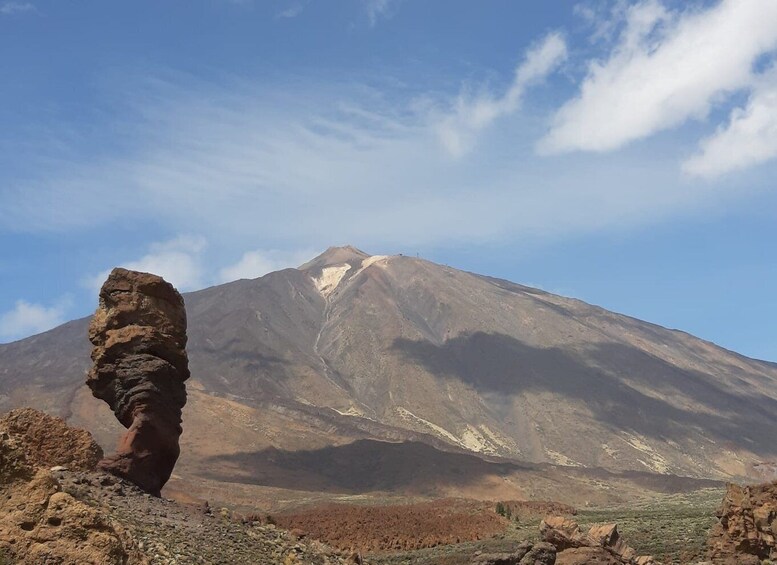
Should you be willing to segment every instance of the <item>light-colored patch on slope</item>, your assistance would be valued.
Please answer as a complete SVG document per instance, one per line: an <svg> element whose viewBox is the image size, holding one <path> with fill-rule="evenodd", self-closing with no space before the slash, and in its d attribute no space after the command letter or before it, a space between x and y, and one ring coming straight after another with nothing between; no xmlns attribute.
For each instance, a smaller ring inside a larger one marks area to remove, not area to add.
<svg viewBox="0 0 777 565"><path fill-rule="evenodd" d="M559 452L552 450L546 448L545 451L549 459L554 463L560 465L572 467L579 467L583 466L579 463Z"/></svg>
<svg viewBox="0 0 777 565"><path fill-rule="evenodd" d="M462 433L460 442L468 449L472 451L488 453L495 453L496 451L492 445L486 441L486 439L477 429L466 423L465 429Z"/></svg>
<svg viewBox="0 0 777 565"><path fill-rule="evenodd" d="M352 279L355 279L359 274L372 265L388 259L390 258L390 256L382 255L375 255L366 258L362 262L360 267L357 272L353 275ZM384 262L381 266L385 266Z"/></svg>
<svg viewBox="0 0 777 565"><path fill-rule="evenodd" d="M485 425L480 425L479 429L494 445L513 452L520 453L520 450L513 441L496 432Z"/></svg>
<svg viewBox="0 0 777 565"><path fill-rule="evenodd" d="M317 278L312 277L314 284L319 292L325 297L330 295L337 287L347 272L351 269L351 265L347 264L343 264L335 266L325 267L322 270L321 276Z"/></svg>
<svg viewBox="0 0 777 565"><path fill-rule="evenodd" d="M474 452L490 454L499 454L498 447L507 447L501 442L496 441L492 442L482 431L468 424L465 425L465 428L460 437L458 437L447 430L414 414L402 406L395 409L404 420L409 420L422 425L437 434L461 447ZM489 430L492 435L494 434Z"/></svg>
<svg viewBox="0 0 777 565"><path fill-rule="evenodd" d="M402 419L413 421L422 425L430 429L449 440L459 445L462 445L461 440L443 428L429 421L417 416L403 407L400 406L395 408L396 411Z"/></svg>
<svg viewBox="0 0 777 565"><path fill-rule="evenodd" d="M362 417L366 417L365 414L356 407L352 405L347 410L343 411L336 408L331 408L340 415L347 416Z"/></svg>
<svg viewBox="0 0 777 565"><path fill-rule="evenodd" d="M626 443L635 449L649 456L650 460L649 463L640 459L638 461L653 471L660 473L669 473L669 465L667 461L663 456L656 452L651 445L647 443L646 438L637 436L626 432L621 432L622 438Z"/></svg>
<svg viewBox="0 0 777 565"><path fill-rule="evenodd" d="M389 256L383 255L374 255L367 258L362 261L362 269L365 269L371 265L378 262L389 258Z"/></svg>

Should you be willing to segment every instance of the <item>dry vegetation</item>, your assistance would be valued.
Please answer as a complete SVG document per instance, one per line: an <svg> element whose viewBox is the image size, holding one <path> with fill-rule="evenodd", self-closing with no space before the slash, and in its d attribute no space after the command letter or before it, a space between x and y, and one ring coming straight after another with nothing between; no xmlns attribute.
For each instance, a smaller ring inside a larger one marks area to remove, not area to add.
<svg viewBox="0 0 777 565"><path fill-rule="evenodd" d="M355 549L368 552L386 552L414 550L489 538L504 532L509 524L508 520L495 514L493 504L470 501L444 499L436 501L412 504L377 506L327 505L293 513L274 516L275 523L286 529L303 532L307 535L340 549Z"/></svg>

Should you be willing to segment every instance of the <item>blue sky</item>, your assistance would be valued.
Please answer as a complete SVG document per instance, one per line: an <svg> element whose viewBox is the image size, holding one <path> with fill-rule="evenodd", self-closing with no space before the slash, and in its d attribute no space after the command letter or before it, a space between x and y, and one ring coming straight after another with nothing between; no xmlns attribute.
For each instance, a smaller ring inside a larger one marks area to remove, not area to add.
<svg viewBox="0 0 777 565"><path fill-rule="evenodd" d="M376 254L415 253L431 260L540 287L697 335L751 356L777 361L777 186L777 1L731 0L712 2L611 1L545 2L419 0L110 2L0 1L0 342L15 340L91 312L105 271L116 265L159 272L186 291L298 264L329 246L350 243Z"/></svg>

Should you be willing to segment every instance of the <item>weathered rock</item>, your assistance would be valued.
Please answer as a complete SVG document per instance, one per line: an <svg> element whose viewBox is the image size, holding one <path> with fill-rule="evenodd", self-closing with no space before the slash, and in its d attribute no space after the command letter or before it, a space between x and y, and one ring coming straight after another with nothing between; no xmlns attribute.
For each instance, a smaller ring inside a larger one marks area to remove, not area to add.
<svg viewBox="0 0 777 565"><path fill-rule="evenodd" d="M114 522L101 510L84 503L61 491L60 483L46 469L39 469L31 480L7 487L0 498L0 557L4 557L14 563L55 563L63 565L135 565L148 564L147 560L137 548L133 539L122 527Z"/></svg>
<svg viewBox="0 0 777 565"><path fill-rule="evenodd" d="M70 427L64 420L30 408L22 408L10 412L0 420L0 431L5 432L14 438L25 452L25 458L28 464L39 467L65 466L72 470L89 470L94 468L103 455L102 450L88 431Z"/></svg>
<svg viewBox="0 0 777 565"><path fill-rule="evenodd" d="M540 542L533 545L523 558L519 561L519 565L554 565L556 562L556 551L555 547L548 543Z"/></svg>
<svg viewBox="0 0 777 565"><path fill-rule="evenodd" d="M516 547L513 552L501 553L491 553L475 555L472 559L472 564L485 565L554 565L556 562L556 549L553 545L543 542L535 543L523 542Z"/></svg>
<svg viewBox="0 0 777 565"><path fill-rule="evenodd" d="M100 291L100 302L89 329L89 338L94 347L92 354L93 366L86 379L94 396L107 402L119 420L128 430L119 443L117 453L101 461L99 467L113 474L130 480L151 494L158 495L170 476L180 453L181 413L186 401L185 381L190 376L186 351L186 315L183 299L174 287L156 275L117 268L113 270Z"/></svg>
<svg viewBox="0 0 777 565"><path fill-rule="evenodd" d="M25 447L16 435L12 435L5 431L0 431L0 485L5 485L17 481L24 480L28 480L34 475L34 469L27 459Z"/></svg>
<svg viewBox="0 0 777 565"><path fill-rule="evenodd" d="M540 523L540 530L542 539L551 544L558 550L556 563L560 565L581 565L586 564L619 565L624 564L657 565L656 561L650 556L638 556L636 551L625 543L618 532L617 525L613 523L593 525L587 533L583 533L576 521L560 516L548 516Z"/></svg>
<svg viewBox="0 0 777 565"><path fill-rule="evenodd" d="M728 485L721 509L717 512L718 522L711 532L709 542L709 557L713 563L725 565L742 564L746 565L759 563L763 560L777 558L777 545L775 541L777 534L777 482L751 486Z"/></svg>
<svg viewBox="0 0 777 565"><path fill-rule="evenodd" d="M622 565L623 561L602 547L579 547L577 548L570 548L557 554L556 565Z"/></svg>
<svg viewBox="0 0 777 565"><path fill-rule="evenodd" d="M97 564L140 564L148 562L134 547L132 539L123 529L112 522L104 512L76 499L64 492L52 469L75 469L85 471L91 470L102 456L102 451L88 432L70 427L61 419L30 409L13 410L0 420L0 562L25 563L55 563L64 565Z"/></svg>

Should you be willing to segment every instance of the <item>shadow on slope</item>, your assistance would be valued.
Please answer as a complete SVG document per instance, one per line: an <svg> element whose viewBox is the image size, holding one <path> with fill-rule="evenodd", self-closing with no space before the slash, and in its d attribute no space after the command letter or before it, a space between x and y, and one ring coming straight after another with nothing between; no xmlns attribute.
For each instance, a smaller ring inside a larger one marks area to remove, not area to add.
<svg viewBox="0 0 777 565"><path fill-rule="evenodd" d="M213 470L199 474L208 479L303 491L348 494L361 494L378 491L410 495L438 496L447 488L465 488L493 478L526 478L527 482L532 478L559 483L559 489L571 488L569 478L625 481L659 492L681 492L707 486L719 486L718 482L698 479L638 472L615 473L600 469L569 468L499 459L485 459L469 453L444 451L420 442L394 443L364 439L345 445L312 450L290 451L270 448L255 452L248 452L210 457L205 464Z"/></svg>
<svg viewBox="0 0 777 565"><path fill-rule="evenodd" d="M777 453L773 439L777 431L777 400L754 391L744 380L739 391L725 388L711 375L683 369L636 348L616 343L599 343L581 349L539 348L528 345L508 335L477 332L450 339L438 346L432 342L396 339L392 347L408 362L421 365L438 377L460 380L482 393L496 393L500 395L516 395L526 391L541 391L583 401L600 422L614 431L631 431L663 441L703 436L723 443L727 442L770 454ZM682 398L690 403L690 407L682 409L666 400ZM641 390L650 390L650 396Z"/></svg>

